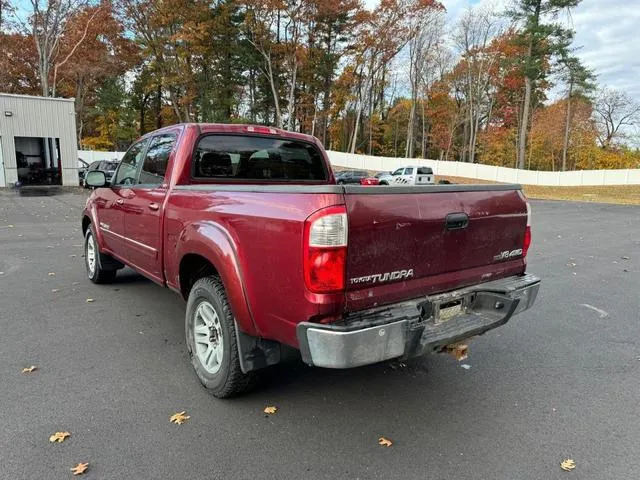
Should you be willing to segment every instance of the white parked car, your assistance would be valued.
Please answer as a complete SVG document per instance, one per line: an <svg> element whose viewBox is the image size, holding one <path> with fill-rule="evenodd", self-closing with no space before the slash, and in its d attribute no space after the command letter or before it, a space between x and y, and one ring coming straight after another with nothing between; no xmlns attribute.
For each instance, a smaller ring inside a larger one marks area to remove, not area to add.
<svg viewBox="0 0 640 480"><path fill-rule="evenodd" d="M380 176L380 185L402 186L417 185L426 185L435 183L433 171L430 167L427 167L414 165L399 168L389 175Z"/></svg>

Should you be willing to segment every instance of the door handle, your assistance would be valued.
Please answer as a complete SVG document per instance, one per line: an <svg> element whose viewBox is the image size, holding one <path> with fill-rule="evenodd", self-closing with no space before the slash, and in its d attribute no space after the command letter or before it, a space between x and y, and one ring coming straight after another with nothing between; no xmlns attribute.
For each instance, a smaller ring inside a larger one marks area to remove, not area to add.
<svg viewBox="0 0 640 480"><path fill-rule="evenodd" d="M150 203L148 206L149 209L153 211L157 211L159 209L159 205L156 203Z"/></svg>
<svg viewBox="0 0 640 480"><path fill-rule="evenodd" d="M124 202L124 200L122 199L117 199L116 202L118 205L122 205Z"/></svg>
<svg viewBox="0 0 640 480"><path fill-rule="evenodd" d="M463 213L451 213L446 216L446 230L452 230L463 229L467 227L469 222L468 214Z"/></svg>

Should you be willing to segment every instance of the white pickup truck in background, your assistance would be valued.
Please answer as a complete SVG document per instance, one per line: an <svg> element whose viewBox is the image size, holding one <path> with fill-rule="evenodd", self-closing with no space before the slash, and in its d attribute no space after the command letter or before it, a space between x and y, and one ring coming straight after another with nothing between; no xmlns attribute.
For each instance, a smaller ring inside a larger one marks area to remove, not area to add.
<svg viewBox="0 0 640 480"><path fill-rule="evenodd" d="M387 175L380 177L380 185L400 186L435 184L433 170L429 167L413 165L399 168L389 175Z"/></svg>

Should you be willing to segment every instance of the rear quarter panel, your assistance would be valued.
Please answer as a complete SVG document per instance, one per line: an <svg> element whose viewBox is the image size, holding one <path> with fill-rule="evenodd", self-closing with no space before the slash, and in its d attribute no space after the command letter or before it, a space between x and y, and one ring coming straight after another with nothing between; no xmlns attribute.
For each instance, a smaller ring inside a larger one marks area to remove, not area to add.
<svg viewBox="0 0 640 480"><path fill-rule="evenodd" d="M315 295L305 290L303 274L303 234L304 222L309 215L322 208L343 203L343 195L338 193L317 193L313 187L299 187L295 193L275 192L264 186L231 186L207 185L175 187L169 197L165 209L165 242L166 276L169 284L179 285L178 270L182 256L189 253L201 253L212 262L220 274L227 290L234 315L245 331L296 346L296 324L318 315L340 314L345 295ZM327 186L326 190L336 191L336 187Z"/></svg>

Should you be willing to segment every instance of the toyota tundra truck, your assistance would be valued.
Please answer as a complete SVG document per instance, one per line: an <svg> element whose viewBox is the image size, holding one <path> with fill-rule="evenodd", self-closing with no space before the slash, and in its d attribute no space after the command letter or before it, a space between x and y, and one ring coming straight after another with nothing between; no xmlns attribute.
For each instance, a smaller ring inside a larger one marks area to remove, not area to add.
<svg viewBox="0 0 640 480"><path fill-rule="evenodd" d="M437 185L396 187L337 185L323 145L314 137L263 126L206 124L178 124L144 135L128 149L109 183L104 172L89 171L84 181L93 190L82 213L86 272L92 283L113 282L119 269L127 266L186 299L185 342L198 380L214 395L223 399L246 391L263 368L278 363L286 346L298 348L305 363L318 367L342 369L437 352L506 323L515 315L533 306L541 280L526 271L526 257L531 242L529 205L519 185Z"/></svg>

